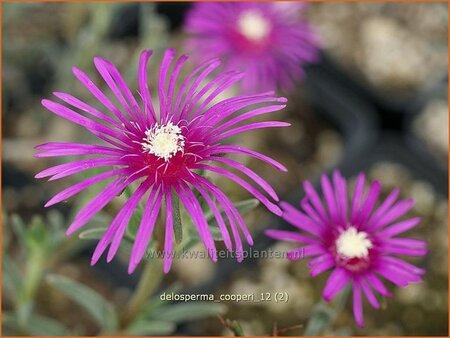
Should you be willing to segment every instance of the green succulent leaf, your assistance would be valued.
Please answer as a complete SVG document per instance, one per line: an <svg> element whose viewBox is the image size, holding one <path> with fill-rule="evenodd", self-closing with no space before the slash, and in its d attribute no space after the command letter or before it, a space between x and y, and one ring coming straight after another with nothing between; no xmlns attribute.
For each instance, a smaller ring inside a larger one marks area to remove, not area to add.
<svg viewBox="0 0 450 338"><path fill-rule="evenodd" d="M135 239L138 231L139 226L141 222L143 214L144 211L143 211L142 207L138 206L135 211L132 215L126 230L125 237L126 239L133 240Z"/></svg>
<svg viewBox="0 0 450 338"><path fill-rule="evenodd" d="M29 319L26 326L27 332L34 336L64 336L68 335L68 328L63 325L56 320L51 318L38 315L32 315Z"/></svg>
<svg viewBox="0 0 450 338"><path fill-rule="evenodd" d="M228 327L234 334L234 336L240 337L242 336L246 336L240 323L236 320L230 320L228 318L226 322Z"/></svg>
<svg viewBox="0 0 450 338"><path fill-rule="evenodd" d="M168 335L174 332L176 327L174 323L169 322L165 321L159 321L145 320L141 319L134 322L125 330L125 334L130 335Z"/></svg>
<svg viewBox="0 0 450 338"><path fill-rule="evenodd" d="M94 290L66 277L52 274L48 276L47 279L48 283L59 290L86 310L103 330L112 330L116 328L118 323L117 316L113 306L110 303Z"/></svg>
<svg viewBox="0 0 450 338"><path fill-rule="evenodd" d="M235 203L234 205L235 207L242 216L246 214L254 209L258 206L260 202L256 199L247 199L249 200L245 200ZM216 221L214 215L211 210L208 210L205 214L207 220L209 225L212 226L218 226ZM222 217L226 217L225 211L221 211L221 213Z"/></svg>
<svg viewBox="0 0 450 338"><path fill-rule="evenodd" d="M152 319L163 320L170 319L171 322L177 323L220 315L225 313L226 309L225 305L209 302L194 302L190 303L175 303L169 304L159 308L157 312L153 313Z"/></svg>
<svg viewBox="0 0 450 338"><path fill-rule="evenodd" d="M78 235L80 239L88 239L86 240L95 239L101 239L106 231L108 229L104 227L100 227L98 228L94 228L88 229L83 231Z"/></svg>
<svg viewBox="0 0 450 338"><path fill-rule="evenodd" d="M2 268L3 282L2 287L4 287L7 291L8 296L12 298L14 302L17 298L19 293L23 285L22 278L19 270L12 259L5 253L2 258Z"/></svg>
<svg viewBox="0 0 450 338"><path fill-rule="evenodd" d="M37 315L30 315L26 322L20 324L17 317L11 312L7 312L2 314L2 323L7 335L15 335L19 333L22 335L24 332L28 335L37 336L67 336L69 332L68 328L54 319L48 317Z"/></svg>
<svg viewBox="0 0 450 338"><path fill-rule="evenodd" d="M328 304L323 301L315 305L311 316L309 320L305 329L304 336L316 336L320 335L331 326L336 318L343 309L350 293L351 289L348 285L338 295L335 299L332 304Z"/></svg>
<svg viewBox="0 0 450 338"><path fill-rule="evenodd" d="M325 328L329 326L333 319L333 310L326 305L322 303L318 303L314 308L311 316L305 329L304 336L315 336L320 335Z"/></svg>
<svg viewBox="0 0 450 338"><path fill-rule="evenodd" d="M145 305L139 316L139 318L145 318L150 319L152 315L153 312L161 307L167 303L161 299L161 295L164 293L168 294L172 293L176 293L180 291L182 288L182 284L178 282L175 282L164 290L164 291L159 294L152 297L150 299Z"/></svg>
<svg viewBox="0 0 450 338"><path fill-rule="evenodd" d="M210 227L210 231L213 239L216 241L223 241L222 233L219 227Z"/></svg>
<svg viewBox="0 0 450 338"><path fill-rule="evenodd" d="M347 326L339 328L338 328L332 331L327 331L327 335L334 336L350 336L354 335L354 333L351 327Z"/></svg>
<svg viewBox="0 0 450 338"><path fill-rule="evenodd" d="M223 241L222 234L212 211L208 210L205 214L213 239L217 241ZM259 201L256 199L249 199L242 201L238 202L234 205L240 214L244 215L254 209L259 205ZM221 216L226 220L226 215L224 211L221 211Z"/></svg>
<svg viewBox="0 0 450 338"><path fill-rule="evenodd" d="M175 240L177 244L181 243L181 242L183 238L183 231L181 218L180 211L179 200L178 196L174 190L175 189L172 189L172 193L173 213L173 221Z"/></svg>
<svg viewBox="0 0 450 338"><path fill-rule="evenodd" d="M14 233L18 239L20 241L24 244L26 236L26 228L25 224L20 216L16 214L12 214L14 215L11 215L11 222Z"/></svg>

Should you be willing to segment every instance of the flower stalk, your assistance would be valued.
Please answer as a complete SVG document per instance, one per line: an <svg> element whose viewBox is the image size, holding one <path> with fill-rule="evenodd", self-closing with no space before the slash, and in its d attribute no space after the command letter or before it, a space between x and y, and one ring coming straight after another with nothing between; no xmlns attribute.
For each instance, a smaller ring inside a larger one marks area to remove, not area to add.
<svg viewBox="0 0 450 338"><path fill-rule="evenodd" d="M163 278L162 260L158 258L152 258L150 259L145 259L145 264L137 286L125 308L121 320L121 327L126 327L137 315L148 300L151 295L155 292Z"/></svg>

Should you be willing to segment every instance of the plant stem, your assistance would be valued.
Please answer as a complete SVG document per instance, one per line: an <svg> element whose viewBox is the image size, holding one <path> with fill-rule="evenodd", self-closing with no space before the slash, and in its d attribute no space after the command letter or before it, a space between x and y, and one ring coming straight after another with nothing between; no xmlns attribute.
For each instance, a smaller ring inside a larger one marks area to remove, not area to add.
<svg viewBox="0 0 450 338"><path fill-rule="evenodd" d="M145 260L145 265L136 288L125 308L122 317L121 326L125 327L132 322L132 321L140 311L149 298L160 284L163 277L162 264L161 259L155 258Z"/></svg>
<svg viewBox="0 0 450 338"><path fill-rule="evenodd" d="M33 303L34 298L44 272L45 260L45 256L41 252L37 252L32 255L27 263L25 277L26 275L25 283L21 292L17 305L17 311L19 323L20 326L24 326L25 322L27 321L32 309Z"/></svg>
<svg viewBox="0 0 450 338"><path fill-rule="evenodd" d="M307 324L303 336L317 336L321 334L332 325L335 320L340 313L344 308L347 300L350 294L351 288L352 287L346 286L336 298L332 306L322 301L316 305L310 318Z"/></svg>

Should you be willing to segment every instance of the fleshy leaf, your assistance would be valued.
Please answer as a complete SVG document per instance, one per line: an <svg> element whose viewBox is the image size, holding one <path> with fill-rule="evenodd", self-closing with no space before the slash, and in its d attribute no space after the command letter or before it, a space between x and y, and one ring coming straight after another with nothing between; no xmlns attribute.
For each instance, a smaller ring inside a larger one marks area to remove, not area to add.
<svg viewBox="0 0 450 338"><path fill-rule="evenodd" d="M226 312L226 308L223 304L219 304L210 302L195 302L191 303L179 303L169 304L159 308L152 316L153 319L166 320L170 320L171 322L178 323L198 319L214 316L220 315Z"/></svg>
<svg viewBox="0 0 450 338"><path fill-rule="evenodd" d="M102 227L98 227L100 228L93 228L82 231L79 235L79 238L82 239L101 239L107 229L108 228Z"/></svg>
<svg viewBox="0 0 450 338"><path fill-rule="evenodd" d="M28 320L26 328L29 333L34 336L64 336L68 335L68 328L67 328L56 320L55 319L38 315L32 315Z"/></svg>
<svg viewBox="0 0 450 338"><path fill-rule="evenodd" d="M172 188L172 194L173 214L173 226L174 230L175 240L177 244L181 243L183 236L183 231L181 217L180 213L179 200L178 196L174 190Z"/></svg>
<svg viewBox="0 0 450 338"><path fill-rule="evenodd" d="M140 319L134 322L125 330L125 334L130 335L168 335L174 332L176 327L174 323L169 322L165 321L157 321Z"/></svg>
<svg viewBox="0 0 450 338"><path fill-rule="evenodd" d="M5 253L2 258L2 268L3 282L2 287L8 290L7 294L14 301L16 300L21 289L23 284L20 272L12 259Z"/></svg>
<svg viewBox="0 0 450 338"><path fill-rule="evenodd" d="M138 206L132 215L126 230L125 236L124 238L132 240L133 240L137 237L136 236L143 214L143 209L139 206Z"/></svg>
<svg viewBox="0 0 450 338"><path fill-rule="evenodd" d="M24 245L25 241L26 233L26 228L25 224L19 215L15 214L11 215L11 220L12 228L15 234L19 241L21 241Z"/></svg>
<svg viewBox="0 0 450 338"><path fill-rule="evenodd" d="M246 214L257 207L258 206L260 202L256 199L247 199L249 200L245 200L235 203L234 205L235 207L241 215L242 216ZM205 214L207 220L209 225L213 225L217 226L217 224L215 220L215 218L211 210L208 210ZM225 211L221 211L222 217L226 217Z"/></svg>
<svg viewBox="0 0 450 338"><path fill-rule="evenodd" d="M153 311L167 303L161 299L161 295L164 293L168 294L172 293L176 293L180 291L182 288L182 284L179 282L175 282L168 287L160 294L154 296L148 301L144 307L142 312L141 312L140 316L150 318Z"/></svg>
<svg viewBox="0 0 450 338"><path fill-rule="evenodd" d="M211 210L208 210L205 214L209 227L212 236L215 241L223 241L222 234L215 218ZM249 199L247 200L241 201L234 204L236 208L241 215L242 216L246 214L254 209L258 206L260 202L256 199ZM221 214L224 219L226 219L226 215L224 211L221 211Z"/></svg>
<svg viewBox="0 0 450 338"><path fill-rule="evenodd" d="M48 283L59 290L85 309L103 330L112 330L116 328L118 323L117 316L113 306L102 296L92 289L85 286L75 281L65 277L57 275L49 275L47 278Z"/></svg>
<svg viewBox="0 0 450 338"><path fill-rule="evenodd" d="M16 317L12 312L2 313L2 323L4 331L3 333L7 335L15 335L20 332L23 334L24 330L28 335L35 336L67 336L69 332L68 328L54 319L38 315L31 315L21 326L18 322Z"/></svg>
<svg viewBox="0 0 450 338"><path fill-rule="evenodd" d="M323 302L316 304L314 308L311 316L305 329L304 336L317 336L322 334L333 322L339 314L343 309L350 293L351 289L348 285L343 291L341 291L332 304L327 304Z"/></svg>
<svg viewBox="0 0 450 338"><path fill-rule="evenodd" d="M318 303L314 308L311 316L305 329L304 336L316 336L320 334L325 328L329 326L333 318L333 312L331 308L322 303Z"/></svg>

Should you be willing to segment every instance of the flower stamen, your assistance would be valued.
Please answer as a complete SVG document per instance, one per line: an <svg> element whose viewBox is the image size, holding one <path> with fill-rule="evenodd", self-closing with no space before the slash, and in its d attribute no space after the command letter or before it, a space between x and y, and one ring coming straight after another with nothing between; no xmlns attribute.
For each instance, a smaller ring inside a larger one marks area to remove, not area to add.
<svg viewBox="0 0 450 338"><path fill-rule="evenodd" d="M168 123L164 125L160 125L157 123L150 129L145 132L146 137L142 139L145 141L141 143L144 152L154 155L167 161L175 155L179 151L184 152L185 139L181 132L181 128L177 125L175 125L171 122Z"/></svg>
<svg viewBox="0 0 450 338"><path fill-rule="evenodd" d="M258 11L247 11L242 13L238 19L237 23L239 32L249 40L257 42L262 40L266 38L269 33L271 29L271 25L269 21Z"/></svg>
<svg viewBox="0 0 450 338"><path fill-rule="evenodd" d="M339 255L343 256L348 259L357 258L363 258L367 257L369 253L369 249L373 247L373 245L366 232L359 231L354 227L352 226L347 229L341 232L339 236L336 241L336 250Z"/></svg>

